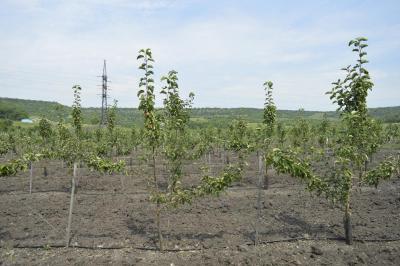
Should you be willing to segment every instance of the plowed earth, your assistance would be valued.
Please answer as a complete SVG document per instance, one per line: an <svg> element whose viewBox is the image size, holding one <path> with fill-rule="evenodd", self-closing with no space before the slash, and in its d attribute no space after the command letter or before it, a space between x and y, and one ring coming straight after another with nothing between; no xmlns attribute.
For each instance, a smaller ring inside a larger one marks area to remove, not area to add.
<svg viewBox="0 0 400 266"><path fill-rule="evenodd" d="M234 185L219 197L209 197L197 200L193 204L162 212L162 227L166 252L157 252L157 238L154 220L154 205L148 201L146 169L135 160L129 175L103 175L80 168L76 193L72 229L71 248L64 248L67 219L70 197L71 171L56 161L47 162L48 176L43 176L43 163L37 163L34 167L33 193L29 194L29 173L20 173L15 177L0 178L0 265L103 265L107 264L124 265L354 265L400 265L400 179L396 177L380 184L379 188L357 187L352 193L352 210L354 245L345 245L343 238L342 211L323 198L312 196L300 181L291 177L270 172L271 178L270 189L262 191L262 220L257 224L257 185L258 181L256 159L253 154L242 182ZM200 162L185 164L185 171L189 175L184 184L195 184L201 175ZM214 155L211 171L218 172L222 165L222 160ZM165 186L165 169L161 166L158 172L161 186ZM254 233L256 225L259 229L260 245L254 246ZM377 158L382 158L391 151L384 151Z"/></svg>

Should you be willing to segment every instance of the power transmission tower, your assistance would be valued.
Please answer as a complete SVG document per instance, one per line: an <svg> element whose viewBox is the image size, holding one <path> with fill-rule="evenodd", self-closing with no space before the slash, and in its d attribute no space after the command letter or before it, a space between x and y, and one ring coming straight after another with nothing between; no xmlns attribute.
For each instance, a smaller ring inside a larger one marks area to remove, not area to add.
<svg viewBox="0 0 400 266"><path fill-rule="evenodd" d="M101 93L102 101L101 116L100 125L106 125L107 123L107 106L108 88L108 79L106 69L106 60L104 60L103 71L103 72L102 76L100 76L102 79L102 95Z"/></svg>

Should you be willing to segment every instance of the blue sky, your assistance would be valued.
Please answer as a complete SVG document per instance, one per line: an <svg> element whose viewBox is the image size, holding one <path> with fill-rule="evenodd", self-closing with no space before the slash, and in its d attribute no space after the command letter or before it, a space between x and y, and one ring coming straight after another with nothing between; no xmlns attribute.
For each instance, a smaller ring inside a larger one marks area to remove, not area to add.
<svg viewBox="0 0 400 266"><path fill-rule="evenodd" d="M0 55L2 59L0 66L0 97L8 97L56 101L68 105L72 103L72 85L77 84L83 85L83 106L99 106L101 102L99 85L103 59L107 60L108 72L111 83L110 97L118 100L121 107L138 107L136 94L141 73L137 68L136 54L140 48L152 48L155 60L155 76L156 80L173 68L178 71L182 95L188 95L191 90L195 93L194 107L255 107L262 108L264 99L263 82L268 79L274 81L274 98L279 109L335 110L325 92L331 89L331 82L342 76L340 68L356 61L355 56L347 46L349 40L362 35L369 39L368 56L370 62L368 66L375 86L368 99L368 103L371 107L400 105L400 1L302 1L166 0L109 0L69 0L51 1L29 0L0 0ZM157 82L157 89L162 86Z"/></svg>

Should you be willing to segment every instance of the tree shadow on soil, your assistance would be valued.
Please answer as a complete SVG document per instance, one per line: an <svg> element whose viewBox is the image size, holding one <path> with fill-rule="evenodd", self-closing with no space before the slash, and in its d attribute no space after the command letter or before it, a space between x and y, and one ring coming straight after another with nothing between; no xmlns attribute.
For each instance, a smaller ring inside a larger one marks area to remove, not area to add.
<svg viewBox="0 0 400 266"><path fill-rule="evenodd" d="M4 232L0 227L0 241L3 241L11 239L11 234L7 231L4 230Z"/></svg>
<svg viewBox="0 0 400 266"><path fill-rule="evenodd" d="M309 223L300 217L297 213L291 214L284 212L276 216L275 217L276 223L284 224L284 227L271 228L267 228L258 233L260 237L270 238L278 236L279 238L292 239L304 237L308 235L311 237L328 237L341 238L341 236L324 224L313 224ZM254 242L255 240L255 232L245 232L244 236Z"/></svg>
<svg viewBox="0 0 400 266"><path fill-rule="evenodd" d="M144 237L151 242L156 246L158 245L157 229L153 218L143 219L131 218L127 220L127 224L128 228L132 235L141 236L139 237ZM169 232L164 227L163 232L163 238L168 241L191 241L202 242L211 239L223 238L224 232L220 231L216 233L182 233L170 232L174 229L171 228Z"/></svg>

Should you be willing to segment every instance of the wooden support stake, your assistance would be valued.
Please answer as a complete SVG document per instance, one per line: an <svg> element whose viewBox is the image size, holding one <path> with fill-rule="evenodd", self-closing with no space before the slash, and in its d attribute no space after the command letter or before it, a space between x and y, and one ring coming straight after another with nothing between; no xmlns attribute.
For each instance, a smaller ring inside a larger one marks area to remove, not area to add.
<svg viewBox="0 0 400 266"><path fill-rule="evenodd" d="M29 187L29 192L31 195L32 191L32 187L33 175L33 164L34 163L30 162L30 172Z"/></svg>
<svg viewBox="0 0 400 266"><path fill-rule="evenodd" d="M77 169L77 163L74 163L73 168L73 173L71 190L70 203L69 213L68 220L67 230L66 235L66 247L69 247L70 243L70 235L72 219L73 209L74 200L75 186L75 180Z"/></svg>
<svg viewBox="0 0 400 266"><path fill-rule="evenodd" d="M262 168L263 170L262 163L262 155L258 155L258 174L259 178L258 183L258 187L257 206L257 217L255 227L255 233L254 244L257 245L258 245L259 241L259 229L261 222L261 203L262 193L263 179Z"/></svg>

